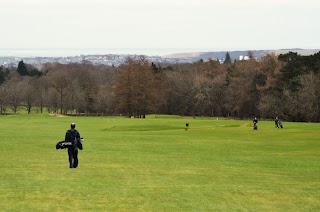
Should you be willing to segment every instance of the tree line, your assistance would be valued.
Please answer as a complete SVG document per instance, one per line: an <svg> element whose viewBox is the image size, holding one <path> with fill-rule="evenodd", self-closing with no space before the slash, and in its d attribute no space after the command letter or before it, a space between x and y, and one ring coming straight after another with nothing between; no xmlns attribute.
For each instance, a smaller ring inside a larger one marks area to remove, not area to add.
<svg viewBox="0 0 320 212"><path fill-rule="evenodd" d="M22 108L26 109L28 113L35 111L41 113L45 110L51 113L72 114L77 115L82 114L140 116L153 113L158 114L171 114L191 116L217 116L247 118L257 117L269 119L277 116L284 120L291 121L320 121L320 52L309 56L302 56L292 52L278 56L271 54L267 55L258 61L251 56L249 60L220 63L216 60L200 61L194 63L178 64L159 64L151 63L143 57L137 59L127 58L126 62L118 67L110 67L105 65L48 63L39 69L20 61L17 69L0 67L0 114L6 114L9 110L15 113Z"/></svg>

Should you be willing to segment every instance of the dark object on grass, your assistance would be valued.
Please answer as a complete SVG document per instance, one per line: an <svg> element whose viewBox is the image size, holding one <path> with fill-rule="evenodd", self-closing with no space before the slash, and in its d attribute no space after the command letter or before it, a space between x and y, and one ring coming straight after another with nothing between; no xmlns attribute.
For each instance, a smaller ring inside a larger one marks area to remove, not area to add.
<svg viewBox="0 0 320 212"><path fill-rule="evenodd" d="M66 133L64 141L70 141L72 142L72 146L68 147L68 151L69 165L70 168L77 168L78 166L79 161L78 158L78 149L82 150L82 146L80 134L75 128L76 127L75 123L71 123L70 128Z"/></svg>
<svg viewBox="0 0 320 212"><path fill-rule="evenodd" d="M253 121L254 126L253 129L253 130L257 130L258 128L258 119L255 117Z"/></svg>
<svg viewBox="0 0 320 212"><path fill-rule="evenodd" d="M283 128L282 122L279 120L279 124L280 128Z"/></svg>
<svg viewBox="0 0 320 212"><path fill-rule="evenodd" d="M69 147L72 146L72 142L68 141L61 141L56 144L56 149L64 149Z"/></svg>
<svg viewBox="0 0 320 212"><path fill-rule="evenodd" d="M68 148L73 146L73 142L71 141L61 141L56 144L56 149L63 149ZM77 144L76 144L79 149L82 150L83 148L82 144L83 140L83 138L82 138L78 140L77 139Z"/></svg>
<svg viewBox="0 0 320 212"><path fill-rule="evenodd" d="M280 121L277 116L275 119L275 127L278 128L279 128L279 123Z"/></svg>

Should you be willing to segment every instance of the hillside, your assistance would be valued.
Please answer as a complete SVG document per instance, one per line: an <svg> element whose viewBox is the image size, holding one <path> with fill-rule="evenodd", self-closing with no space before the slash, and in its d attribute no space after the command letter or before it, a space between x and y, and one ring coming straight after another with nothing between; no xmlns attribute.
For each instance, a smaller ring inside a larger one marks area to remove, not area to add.
<svg viewBox="0 0 320 212"><path fill-rule="evenodd" d="M232 60L236 59L238 60L240 56L247 56L249 51L253 52L253 56L259 59L266 55L267 54L272 54L272 53L276 55L288 53L289 51L296 52L301 55L311 55L316 53L320 51L320 49L282 49L280 50L259 50L237 51L229 51L230 56ZM219 52L199 52L181 53L162 56L163 58L178 59L186 59L192 61L196 61L201 59L205 60L212 59L223 59L228 51L221 51Z"/></svg>

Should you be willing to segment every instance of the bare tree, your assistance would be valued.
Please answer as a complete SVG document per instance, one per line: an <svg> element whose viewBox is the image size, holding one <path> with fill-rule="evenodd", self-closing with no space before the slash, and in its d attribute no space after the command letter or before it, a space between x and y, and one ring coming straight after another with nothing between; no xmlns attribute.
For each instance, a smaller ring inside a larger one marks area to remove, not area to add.
<svg viewBox="0 0 320 212"><path fill-rule="evenodd" d="M195 99L196 109L201 115L214 116L219 116L224 114L225 95L226 85L227 87L226 78L226 72L224 68L226 66L221 66L219 62L211 60L207 61L209 62L204 62L199 64L196 71L196 75L194 78L195 83L196 91Z"/></svg>
<svg viewBox="0 0 320 212"><path fill-rule="evenodd" d="M0 114L5 114L8 106L9 104L9 91L8 91L9 89L7 84L5 83L0 85Z"/></svg>
<svg viewBox="0 0 320 212"><path fill-rule="evenodd" d="M8 92L9 96L8 101L14 113L18 113L17 112L21 103L22 97L22 93L24 90L24 86L23 82L21 82L9 81L7 85L8 85Z"/></svg>
<svg viewBox="0 0 320 212"><path fill-rule="evenodd" d="M148 61L143 58L136 59L128 58L125 64L118 68L119 73L115 83L114 89L115 97L116 110L121 113L124 113L128 115L142 115L152 111L157 107L156 103L159 103L157 96L164 91L158 90L158 86L157 81L154 74Z"/></svg>
<svg viewBox="0 0 320 212"><path fill-rule="evenodd" d="M35 100L35 103L38 108L40 111L40 113L43 113L44 108L49 105L46 105L48 100L48 92L50 85L50 83L48 77L42 77L40 78L36 78L33 85L36 91L37 96Z"/></svg>
<svg viewBox="0 0 320 212"><path fill-rule="evenodd" d="M48 89L47 96L48 97L46 103L48 108L48 112L51 113L58 113L60 104L59 106L60 101L59 98L59 94L55 88L51 87Z"/></svg>
<svg viewBox="0 0 320 212"><path fill-rule="evenodd" d="M36 96L36 91L34 86L27 82L25 82L25 89L23 95L23 101L25 102L27 110L27 113L30 114L31 112L31 110L34 105L34 103L36 98L35 94Z"/></svg>
<svg viewBox="0 0 320 212"><path fill-rule="evenodd" d="M315 74L311 72L311 73L303 75L300 78L300 82L301 86L298 92L298 105L302 105L302 107L297 107L300 108L300 114L304 116L306 121L307 120L314 121L318 121L320 118L320 96L319 92L320 88L320 78L319 74Z"/></svg>
<svg viewBox="0 0 320 212"><path fill-rule="evenodd" d="M94 74L86 70L80 70L82 69L78 70L77 71L78 76L77 78L77 82L80 87L76 87L82 89L77 91L77 92L81 92L81 95L77 95L78 97L82 96L82 99L78 99L78 102L82 104L84 107L84 111L88 113L95 113L96 104L95 102L96 96L98 92L99 87L96 82L96 78Z"/></svg>
<svg viewBox="0 0 320 212"><path fill-rule="evenodd" d="M59 94L59 100L60 114L63 114L64 102L64 97L65 97L71 80L67 75L65 72L61 71L56 71L58 72L55 72L51 79L52 79L51 84L52 82L52 85L56 90Z"/></svg>
<svg viewBox="0 0 320 212"><path fill-rule="evenodd" d="M101 85L99 89L99 92L96 98L97 105L96 106L97 111L101 111L99 112L103 115L109 115L113 113L114 111L113 107L114 103L114 95L112 91L111 93L112 88L108 86Z"/></svg>
<svg viewBox="0 0 320 212"><path fill-rule="evenodd" d="M256 77L259 76L260 70L258 62L254 60L249 60L247 61L242 61L236 62L232 68L233 70L232 76L229 78L229 82L227 90L227 107L231 115L235 115L242 118L246 117L250 117L259 115L258 107L260 99L260 93L257 87L258 81L257 83Z"/></svg>
<svg viewBox="0 0 320 212"><path fill-rule="evenodd" d="M170 73L167 75L169 80L169 85L170 87L168 95L168 112L171 114L188 115L192 114L195 115L195 96L197 92L194 80L194 74L196 73L189 71L175 71L177 72Z"/></svg>

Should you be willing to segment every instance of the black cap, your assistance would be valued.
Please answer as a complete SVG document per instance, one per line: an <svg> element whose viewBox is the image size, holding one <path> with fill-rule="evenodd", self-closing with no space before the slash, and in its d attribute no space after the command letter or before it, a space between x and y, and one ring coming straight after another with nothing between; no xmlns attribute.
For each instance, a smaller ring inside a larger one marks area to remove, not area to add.
<svg viewBox="0 0 320 212"><path fill-rule="evenodd" d="M75 123L71 123L71 128L74 129L75 127Z"/></svg>

